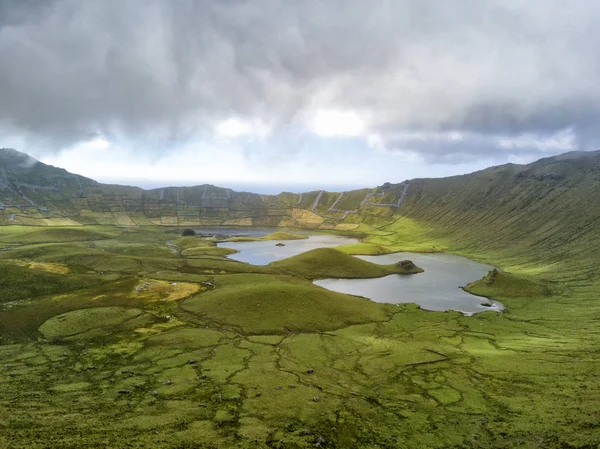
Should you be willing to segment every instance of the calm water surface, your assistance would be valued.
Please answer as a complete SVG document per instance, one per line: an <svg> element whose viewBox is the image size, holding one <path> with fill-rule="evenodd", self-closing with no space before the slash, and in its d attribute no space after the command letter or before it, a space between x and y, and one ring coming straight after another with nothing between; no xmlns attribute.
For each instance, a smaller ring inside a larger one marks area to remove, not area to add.
<svg viewBox="0 0 600 449"><path fill-rule="evenodd" d="M489 310L501 311L504 307L501 303L476 296L463 291L460 287L483 277L493 267L454 255L442 254L395 253L390 255L374 256L357 256L362 259L379 264L389 264L407 259L411 260L418 266L424 269L424 273L412 275L390 275L385 277L373 279L326 279L314 281L316 285L338 292L365 297L377 302L388 303L416 303L423 309L436 311L455 310L468 315ZM482 306L486 302L492 303L492 307Z"/></svg>
<svg viewBox="0 0 600 449"><path fill-rule="evenodd" d="M225 247L234 249L240 252L227 256L231 259L256 265L266 265L272 262L286 258L317 248L341 246L346 244L359 243L357 239L337 235L313 233L300 230L287 231L289 232L307 236L307 239L295 240L275 240L252 242L228 242L218 243L218 247ZM283 230L275 228L252 228L248 229L230 228L200 228L195 231L204 235L260 237ZM282 243L286 246L276 246L277 243Z"/></svg>

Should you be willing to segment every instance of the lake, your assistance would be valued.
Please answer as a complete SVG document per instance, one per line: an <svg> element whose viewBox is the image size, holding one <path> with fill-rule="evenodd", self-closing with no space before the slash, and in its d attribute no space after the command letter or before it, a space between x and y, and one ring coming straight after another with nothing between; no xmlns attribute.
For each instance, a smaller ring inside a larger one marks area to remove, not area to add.
<svg viewBox="0 0 600 449"><path fill-rule="evenodd" d="M499 311L505 308L501 303L467 293L459 287L484 277L492 267L463 257L441 253L396 253L382 256L357 256L362 259L379 264L391 264L408 258L426 272L412 275L393 275L372 279L325 279L314 281L315 284L334 291L368 298L376 302L387 303L416 303L423 309L437 311L456 310L468 315L490 310ZM482 303L491 303L491 308Z"/></svg>
<svg viewBox="0 0 600 449"><path fill-rule="evenodd" d="M468 315L490 310L501 311L504 307L501 303L467 293L460 288L485 276L492 267L463 257L441 253L410 253L404 252L378 256L355 256L364 260L379 264L390 264L407 259L411 260L426 272L413 275L393 275L372 279L325 279L314 281L316 285L338 292L364 297L380 303L416 303L423 309L437 311L456 310ZM307 239L281 241L286 246L276 246L279 241L274 240L251 242L220 242L217 246L235 249L240 252L227 256L231 259L256 265L264 265L314 249L357 243L357 239L330 234L324 234L301 230L291 230L295 234L307 235ZM223 238L235 236L262 237L281 230L280 228L233 228L218 227L196 229L198 234ZM488 302L492 306L483 306Z"/></svg>
<svg viewBox="0 0 600 449"><path fill-rule="evenodd" d="M293 256L316 248L333 247L349 244L358 243L357 239L341 236L329 234L320 234L294 230L293 229L292 233L308 236L308 238L299 240L272 240L252 242L228 242L218 243L219 247L231 248L240 252L226 256L231 259L256 265L266 265L272 262ZM268 230L260 234L234 234L252 237L262 237L278 230ZM275 246L279 243L283 243L286 246Z"/></svg>

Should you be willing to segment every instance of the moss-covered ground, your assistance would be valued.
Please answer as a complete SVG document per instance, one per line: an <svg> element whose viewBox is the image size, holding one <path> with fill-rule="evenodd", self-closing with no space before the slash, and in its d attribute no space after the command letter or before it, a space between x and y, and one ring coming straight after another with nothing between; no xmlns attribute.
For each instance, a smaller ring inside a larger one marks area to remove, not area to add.
<svg viewBox="0 0 600 449"><path fill-rule="evenodd" d="M504 313L485 312L468 318L456 312L426 312L413 305L384 305L314 287L308 279L319 276L310 256L261 268L229 260L222 254L197 248L216 248L213 241L195 237L180 239L160 228L124 229L93 227L50 229L0 226L0 448L314 448L596 448L600 443L599 283L589 266L596 262L592 251L575 260L522 246L473 244L478 237L450 238L442 229L415 219L363 222L358 230L368 236L361 244L341 249L347 253L376 254L399 250L450 251L494 264L501 269L467 288L475 293L499 300L508 307ZM361 265L340 270L358 277L373 267ZM340 264L352 263L327 250Z"/></svg>

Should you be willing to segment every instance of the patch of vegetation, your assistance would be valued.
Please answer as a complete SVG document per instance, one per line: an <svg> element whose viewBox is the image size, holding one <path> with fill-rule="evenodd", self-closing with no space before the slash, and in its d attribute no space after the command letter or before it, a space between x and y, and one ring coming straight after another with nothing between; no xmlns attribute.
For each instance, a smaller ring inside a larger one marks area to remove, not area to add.
<svg viewBox="0 0 600 449"><path fill-rule="evenodd" d="M192 248L216 246L216 242L212 239L199 237L184 236L170 242L173 245L177 246L183 250Z"/></svg>
<svg viewBox="0 0 600 449"><path fill-rule="evenodd" d="M187 228L183 230L181 235L184 237L189 236L195 236L196 234L195 230L194 230L190 228Z"/></svg>
<svg viewBox="0 0 600 449"><path fill-rule="evenodd" d="M50 340L63 340L71 338L88 339L100 336L104 336L108 332L114 332L125 328L134 329L143 325L146 325L154 320L150 315L144 314L142 310L133 308L113 307L104 307L100 308L92 308L77 310L53 317L41 325L39 329L40 333L46 338Z"/></svg>
<svg viewBox="0 0 600 449"><path fill-rule="evenodd" d="M34 300L23 300L15 302L6 302L0 309L0 343L29 341L35 340L38 334L37 329L45 321L52 317L69 311L106 306L114 306L137 307L142 304L129 296L137 281L132 278L122 278L117 274L112 273L101 275L95 274L91 278L94 282L87 282L85 288L71 291L63 291L59 294L39 297Z"/></svg>
<svg viewBox="0 0 600 449"><path fill-rule="evenodd" d="M60 292L71 291L88 287L92 284L96 284L100 282L97 278L89 275L73 274L67 276L63 273L52 272L51 270L44 269L40 269L35 265L12 264L7 261L0 263L0 303L29 298L34 298Z"/></svg>
<svg viewBox="0 0 600 449"><path fill-rule="evenodd" d="M69 269L66 265L58 263L51 263L29 262L22 262L18 261L17 264L22 266L26 266L31 269L37 270L41 270L46 272L58 274L69 274Z"/></svg>
<svg viewBox="0 0 600 449"><path fill-rule="evenodd" d="M325 278L372 278L385 276L391 274L412 274L424 271L416 266L406 266L398 264L384 265L375 264L349 255L332 248L317 248L289 258L274 262L270 265L278 268L282 268L288 271L310 279Z"/></svg>
<svg viewBox="0 0 600 449"><path fill-rule="evenodd" d="M541 281L534 278L513 274L496 269L492 269L483 279L471 283L464 288L464 290L476 295L491 298L509 297L524 298L550 296L552 292L551 288Z"/></svg>
<svg viewBox="0 0 600 449"><path fill-rule="evenodd" d="M135 291L131 293L132 297L149 301L176 301L190 296L196 293L201 289L199 284L188 282L170 282L162 280L150 280L146 279L138 283L135 288Z"/></svg>
<svg viewBox="0 0 600 449"><path fill-rule="evenodd" d="M364 299L348 296L317 287L308 282L279 276L235 275L214 277L216 288L185 301L182 306L186 310L205 318L241 329L245 333L282 333L332 330L349 325L373 321L381 321L390 317L383 307Z"/></svg>
<svg viewBox="0 0 600 449"><path fill-rule="evenodd" d="M224 256L236 253L239 251L231 248L212 246L201 246L199 247L193 247L185 250L181 253L183 256L191 258L201 256Z"/></svg>

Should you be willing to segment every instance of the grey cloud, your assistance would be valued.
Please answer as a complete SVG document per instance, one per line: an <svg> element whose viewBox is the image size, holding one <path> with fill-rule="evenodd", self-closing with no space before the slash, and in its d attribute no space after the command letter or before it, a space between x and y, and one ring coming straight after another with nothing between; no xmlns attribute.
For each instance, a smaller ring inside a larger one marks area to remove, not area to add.
<svg viewBox="0 0 600 449"><path fill-rule="evenodd" d="M489 154L497 135L516 138L525 132L548 136L572 127L578 147L595 146L600 104L600 29L600 3L581 0L566 2L558 0L447 0L317 0L295 1L271 0L113 0L91 1L69 0L41 1L0 0L0 121L5 133L15 133L42 143L49 152L97 134L121 136L144 147L154 143L155 151L171 142L209 138L213 123L231 116L257 118L278 128L301 123L315 106L353 109L368 121L368 127L391 151L399 146L394 136L407 129L430 133L458 130L478 138L463 142L423 141L412 148L432 159L454 161L463 153L472 157ZM535 153L539 149L513 148L514 153Z"/></svg>
<svg viewBox="0 0 600 449"><path fill-rule="evenodd" d="M18 25L26 21L34 21L44 16L44 13L54 5L54 0L0 0L0 26L12 25L13 26Z"/></svg>
<svg viewBox="0 0 600 449"><path fill-rule="evenodd" d="M403 153L410 157L418 157L428 162L447 163L471 163L482 158L498 163L502 163L514 159L522 159L526 160L540 158L555 154L577 150L580 144L574 130L569 128L561 130L552 134L539 133L503 134L489 134L466 132L436 132L426 131L388 135L378 146L388 151L396 153Z"/></svg>

